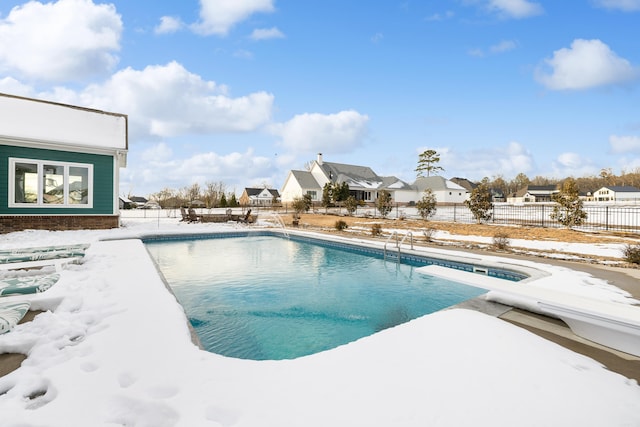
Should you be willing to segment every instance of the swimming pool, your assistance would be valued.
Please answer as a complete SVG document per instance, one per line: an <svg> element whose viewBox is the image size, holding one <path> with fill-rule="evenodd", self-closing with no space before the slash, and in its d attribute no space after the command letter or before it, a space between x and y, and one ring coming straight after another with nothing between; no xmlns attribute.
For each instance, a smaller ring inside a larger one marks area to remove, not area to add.
<svg viewBox="0 0 640 427"><path fill-rule="evenodd" d="M300 238L286 239L270 235L253 235L228 238L168 239L146 239L147 247L188 316L206 350L231 357L258 360L291 359L336 347L482 294L484 290L415 273L414 268L426 264L424 259L407 260L405 264L383 259L379 251L365 254L345 245Z"/></svg>

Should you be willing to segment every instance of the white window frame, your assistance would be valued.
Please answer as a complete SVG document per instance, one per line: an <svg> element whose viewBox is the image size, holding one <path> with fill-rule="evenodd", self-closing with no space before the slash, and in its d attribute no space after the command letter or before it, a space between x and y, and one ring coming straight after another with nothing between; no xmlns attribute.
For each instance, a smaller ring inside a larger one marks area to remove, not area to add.
<svg viewBox="0 0 640 427"><path fill-rule="evenodd" d="M58 161L41 160L21 158L9 158L8 203L8 207L13 208L60 208L89 209L93 208L93 197L94 193L93 178L94 173L92 164L77 163ZM37 186L37 199L36 203L15 203L15 167L16 163L25 163L37 165ZM64 183L63 188L63 203L44 203L43 198L43 189L44 165L63 167L64 171L63 179ZM87 203L83 204L69 203L69 170L73 167L88 169L88 186Z"/></svg>

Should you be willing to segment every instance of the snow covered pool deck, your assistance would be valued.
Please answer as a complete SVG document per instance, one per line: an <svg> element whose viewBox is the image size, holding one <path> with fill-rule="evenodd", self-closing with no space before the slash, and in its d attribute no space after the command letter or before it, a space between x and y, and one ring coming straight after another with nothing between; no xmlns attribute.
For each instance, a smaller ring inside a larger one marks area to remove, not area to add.
<svg viewBox="0 0 640 427"><path fill-rule="evenodd" d="M549 425L616 426L640 424L640 388L636 382L607 370L598 363L495 318L472 311L456 309L435 313L326 352L293 360L258 362L226 358L200 350L191 340L184 311L166 288L142 242L137 239L92 242L82 265L68 265L55 287L32 298L35 307L47 311L0 337L0 352L22 352L29 356L20 368L0 379L0 412L5 425L90 426L125 425L156 426L339 426L437 425L441 426L514 425ZM531 285L562 286L570 291L623 302L628 296L589 275L547 265L508 260L506 264L543 272ZM465 258L502 263L498 258L458 254ZM225 258L212 255L212 263ZM455 258L456 252L442 251Z"/></svg>

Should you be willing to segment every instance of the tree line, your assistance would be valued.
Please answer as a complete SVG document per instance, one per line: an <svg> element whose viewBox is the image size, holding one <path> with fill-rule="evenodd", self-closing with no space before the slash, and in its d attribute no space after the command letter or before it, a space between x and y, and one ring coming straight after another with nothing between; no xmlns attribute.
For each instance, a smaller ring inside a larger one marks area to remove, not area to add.
<svg viewBox="0 0 640 427"><path fill-rule="evenodd" d="M207 181L203 187L196 183L181 188L176 190L166 187L158 192L154 193L149 196L150 200L156 201L163 209L169 208L188 207L192 206L195 201L203 202L205 208L230 207L240 206L234 191L229 191L225 183L221 181L215 182Z"/></svg>

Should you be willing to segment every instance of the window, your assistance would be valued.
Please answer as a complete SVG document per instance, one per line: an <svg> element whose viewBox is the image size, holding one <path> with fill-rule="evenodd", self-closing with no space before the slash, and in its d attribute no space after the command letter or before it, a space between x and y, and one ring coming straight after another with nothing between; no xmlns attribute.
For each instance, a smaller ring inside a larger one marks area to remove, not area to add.
<svg viewBox="0 0 640 427"><path fill-rule="evenodd" d="M312 200L317 200L317 192L312 190L308 190L307 193L309 195L310 195Z"/></svg>
<svg viewBox="0 0 640 427"><path fill-rule="evenodd" d="M82 207L91 208L93 204L92 186L93 182L93 165L9 158L9 207Z"/></svg>

